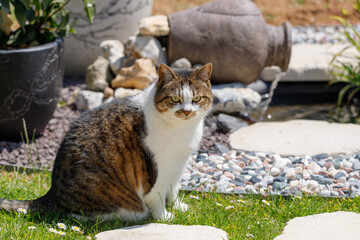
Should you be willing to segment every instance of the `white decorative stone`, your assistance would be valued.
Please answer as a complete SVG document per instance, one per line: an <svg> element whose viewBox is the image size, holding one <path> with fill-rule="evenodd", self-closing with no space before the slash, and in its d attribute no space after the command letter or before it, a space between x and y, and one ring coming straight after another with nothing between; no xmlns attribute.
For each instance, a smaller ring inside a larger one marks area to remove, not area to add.
<svg viewBox="0 0 360 240"><path fill-rule="evenodd" d="M170 67L172 68L179 69L191 69L191 64L189 60L185 58L181 58L177 60L172 63L171 63Z"/></svg>
<svg viewBox="0 0 360 240"><path fill-rule="evenodd" d="M271 176L275 177L280 175L280 173L281 173L279 169L275 167L271 168L270 172Z"/></svg>
<svg viewBox="0 0 360 240"><path fill-rule="evenodd" d="M166 53L164 52L160 43L156 38L147 36L130 36L127 42L125 42L124 46L128 52L133 52L135 58L146 58L151 59L156 66L160 64L161 63L166 63Z"/></svg>
<svg viewBox="0 0 360 240"><path fill-rule="evenodd" d="M213 227L207 226L194 225L190 226L178 225L170 225L164 224L152 223L150 224L142 225L138 225L104 232L97 234L95 237L96 240L133 240L137 239L146 240L185 240L228 240L227 233L221 229Z"/></svg>
<svg viewBox="0 0 360 240"><path fill-rule="evenodd" d="M118 40L106 40L102 42L101 41L100 46L103 51L105 56L109 61L111 70L112 70L113 74L117 75L123 65L124 55L124 47L122 43Z"/></svg>
<svg viewBox="0 0 360 240"><path fill-rule="evenodd" d="M161 36L165 36L169 35L170 31L168 17L163 15L154 15L156 16L152 16L145 18L141 19L139 29L140 34L146 36L154 36L156 37Z"/></svg>
<svg viewBox="0 0 360 240"><path fill-rule="evenodd" d="M296 178L296 174L294 169L290 169L285 175L285 179L287 180L291 180Z"/></svg>
<svg viewBox="0 0 360 240"><path fill-rule="evenodd" d="M102 103L103 98L104 94L101 92L97 92L85 90L80 90L75 99L75 103L76 107L80 110L87 110L100 106Z"/></svg>
<svg viewBox="0 0 360 240"><path fill-rule="evenodd" d="M87 67L85 76L88 89L90 90L103 92L108 85L108 78L110 77L108 72L109 66L109 61L105 58L101 56L99 56L92 64Z"/></svg>
<svg viewBox="0 0 360 240"><path fill-rule="evenodd" d="M227 87L219 89L212 89L214 97L213 112L232 113L241 113L248 112L254 110L258 107L261 100L260 94L253 90L249 88L230 88Z"/></svg>
<svg viewBox="0 0 360 240"><path fill-rule="evenodd" d="M76 18L79 20L75 28L77 33L65 38L64 44L66 49L64 53L65 71L65 75L74 75L83 76L86 70L86 67L92 63L96 57L102 54L102 51L99 45L103 40L114 39L124 42L129 36L135 35L138 30L139 23L142 18L150 16L151 14L153 0L133 0L129 1L96 1L96 17L95 17L92 25L89 24L84 10L83 1L70 1L66 7L69 11L71 16L70 23Z"/></svg>
<svg viewBox="0 0 360 240"><path fill-rule="evenodd" d="M119 98L129 96L135 95L143 91L139 90L140 89L130 89L122 88L118 88L116 89L114 94L115 98Z"/></svg>

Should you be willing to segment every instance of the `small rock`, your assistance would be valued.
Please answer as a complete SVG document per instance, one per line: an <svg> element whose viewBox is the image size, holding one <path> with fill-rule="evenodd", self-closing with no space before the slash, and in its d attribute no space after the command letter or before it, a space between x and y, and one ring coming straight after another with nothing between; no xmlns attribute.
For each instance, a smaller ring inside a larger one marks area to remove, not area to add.
<svg viewBox="0 0 360 240"><path fill-rule="evenodd" d="M179 69L191 69L191 64L189 60L185 58L181 58L175 61L170 65L172 67L170 68Z"/></svg>
<svg viewBox="0 0 360 240"><path fill-rule="evenodd" d="M213 94L214 98L213 107L214 112L231 113L248 112L257 108L261 100L260 94L256 92L249 88L224 88L222 89L212 89Z"/></svg>
<svg viewBox="0 0 360 240"><path fill-rule="evenodd" d="M288 184L284 182L274 182L273 187L275 190L281 190L285 188Z"/></svg>
<svg viewBox="0 0 360 240"><path fill-rule="evenodd" d="M186 173L182 175L182 180L189 181L191 180L191 176L190 173Z"/></svg>
<svg viewBox="0 0 360 240"><path fill-rule="evenodd" d="M154 15L156 16L152 16L144 18L140 20L139 31L141 35L148 36L155 36L153 37L165 36L169 35L170 31L169 23L168 20L167 16L161 15Z"/></svg>
<svg viewBox="0 0 360 240"><path fill-rule="evenodd" d="M274 167L272 168L271 168L270 172L271 176L275 177L280 175L281 173L279 169L275 167Z"/></svg>
<svg viewBox="0 0 360 240"><path fill-rule="evenodd" d="M330 197L331 195L331 191L327 190L324 190L320 192L320 196L325 197Z"/></svg>
<svg viewBox="0 0 360 240"><path fill-rule="evenodd" d="M288 171L285 175L285 179L288 180L295 179L296 177L296 173L294 169L292 169Z"/></svg>
<svg viewBox="0 0 360 240"><path fill-rule="evenodd" d="M104 94L101 92L97 92L85 90L80 90L75 99L75 102L74 102L76 106L79 110L88 110L99 106L103 103L102 102Z"/></svg>
<svg viewBox="0 0 360 240"><path fill-rule="evenodd" d="M314 156L311 157L315 160L320 160L326 158L330 157L329 156L329 154L325 153L321 153L323 154L318 154Z"/></svg>
<svg viewBox="0 0 360 240"><path fill-rule="evenodd" d="M225 160L225 158L221 156L216 155L212 155L208 157L211 162L219 163L223 163Z"/></svg>
<svg viewBox="0 0 360 240"><path fill-rule="evenodd" d="M335 169L339 169L342 168L342 164L340 160L339 159L335 159L333 162L333 164L335 168Z"/></svg>
<svg viewBox="0 0 360 240"><path fill-rule="evenodd" d="M195 167L199 169L200 168L204 166L204 163L200 161L201 162L197 162L195 165Z"/></svg>
<svg viewBox="0 0 360 240"><path fill-rule="evenodd" d="M222 155L222 154L226 154L230 151L228 147L226 145L218 143L215 142L214 147L216 151Z"/></svg>
<svg viewBox="0 0 360 240"><path fill-rule="evenodd" d="M255 176L252 176L249 181L250 183L255 184L261 181L260 180L260 179Z"/></svg>
<svg viewBox="0 0 360 240"><path fill-rule="evenodd" d="M352 166L353 170L360 170L360 161L357 159L356 158L353 162L353 165Z"/></svg>
<svg viewBox="0 0 360 240"><path fill-rule="evenodd" d="M101 56L100 56L90 65L89 65L86 71L86 76L85 76L88 89L91 90L95 91L104 92L105 88L108 87L108 80L110 75L109 72L109 61L105 58Z"/></svg>
<svg viewBox="0 0 360 240"><path fill-rule="evenodd" d="M311 174L311 179L315 180L316 181L320 184L324 184L324 185L328 184L332 184L333 182L333 180L329 178L325 177L321 175L317 175L313 174L312 176Z"/></svg>
<svg viewBox="0 0 360 240"><path fill-rule="evenodd" d="M114 96L114 90L112 88L108 87L107 86L104 90L104 98L108 98Z"/></svg>
<svg viewBox="0 0 360 240"><path fill-rule="evenodd" d="M333 164L331 161L330 161L329 161L325 163L324 166L327 170L329 168L334 165Z"/></svg>
<svg viewBox="0 0 360 240"><path fill-rule="evenodd" d="M309 170L303 170L302 175L303 179L306 180L310 179L311 178L311 174Z"/></svg>
<svg viewBox="0 0 360 240"><path fill-rule="evenodd" d="M342 162L344 170L346 168L352 168L352 164L353 165L351 162L344 160Z"/></svg>
<svg viewBox="0 0 360 240"><path fill-rule="evenodd" d="M124 67L124 47L122 43L118 40L106 40L102 42L101 41L100 46L104 53L105 57L109 60L110 68L115 76L116 75L117 75L121 68Z"/></svg>
<svg viewBox="0 0 360 240"><path fill-rule="evenodd" d="M137 59L134 64L134 65L129 67L123 68L119 71L119 73L111 83L113 88L120 88L118 87L130 88L143 89L150 85L154 81L158 78L157 74L156 69L151 60L147 59Z"/></svg>
<svg viewBox="0 0 360 240"><path fill-rule="evenodd" d="M155 37L143 36L131 36L128 40L124 45L125 49L126 52L130 52L133 54L133 58L137 59L140 58L147 58L152 60L154 64L154 65L158 66L161 63L166 63L166 55L162 48L161 44L160 43Z"/></svg>
<svg viewBox="0 0 360 240"><path fill-rule="evenodd" d="M295 167L294 170L296 174L301 174L303 172L303 168L299 166L297 167Z"/></svg>
<svg viewBox="0 0 360 240"><path fill-rule="evenodd" d="M298 180L294 180L290 182L290 188L299 188L300 184Z"/></svg>
<svg viewBox="0 0 360 240"><path fill-rule="evenodd" d="M308 169L312 171L313 173L317 174L321 169L321 168L317 163L313 162L312 162L308 165Z"/></svg>
<svg viewBox="0 0 360 240"><path fill-rule="evenodd" d="M276 182L285 182L285 177L282 176L278 176L274 178L273 181Z"/></svg>
<svg viewBox="0 0 360 240"><path fill-rule="evenodd" d="M341 170L342 171L337 172L335 175L334 177L333 175L333 179L338 180L342 177L345 177L347 175L346 172Z"/></svg>
<svg viewBox="0 0 360 240"><path fill-rule="evenodd" d="M317 192L318 190L319 184L318 182L314 180L310 180L307 185L307 189L308 189L313 192Z"/></svg>
<svg viewBox="0 0 360 240"><path fill-rule="evenodd" d="M218 123L220 124L222 129L225 129L226 132L230 132L230 133L234 132L240 128L243 127L248 126L248 123L245 121L240 119L226 114L220 113L217 118Z"/></svg>
<svg viewBox="0 0 360 240"><path fill-rule="evenodd" d="M234 174L230 172L226 171L225 170L224 174L226 177L231 179L234 180L235 178Z"/></svg>
<svg viewBox="0 0 360 240"><path fill-rule="evenodd" d="M142 92L141 90L137 89L130 89L122 88L118 88L116 89L114 94L115 98L119 98L129 96L135 95Z"/></svg>

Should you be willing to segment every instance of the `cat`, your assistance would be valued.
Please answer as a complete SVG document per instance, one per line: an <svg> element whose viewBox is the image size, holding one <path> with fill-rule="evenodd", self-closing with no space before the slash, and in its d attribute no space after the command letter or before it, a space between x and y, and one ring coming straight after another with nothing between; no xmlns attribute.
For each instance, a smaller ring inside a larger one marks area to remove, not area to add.
<svg viewBox="0 0 360 240"><path fill-rule="evenodd" d="M158 66L159 79L138 95L118 99L82 114L79 119L72 123L60 146L54 163L51 188L45 195L35 200L23 201L0 199L0 209L11 211L21 208L33 211L57 211L66 213L81 220L97 218L108 220L119 218L125 221L137 221L145 219L150 215L155 219L170 220L174 217L165 207L165 203L172 204L175 209L186 211L188 206L177 197L180 180L188 159L197 149L202 137L204 120L211 108L213 99L210 80L213 65L209 63L196 70L175 70L164 64Z"/></svg>

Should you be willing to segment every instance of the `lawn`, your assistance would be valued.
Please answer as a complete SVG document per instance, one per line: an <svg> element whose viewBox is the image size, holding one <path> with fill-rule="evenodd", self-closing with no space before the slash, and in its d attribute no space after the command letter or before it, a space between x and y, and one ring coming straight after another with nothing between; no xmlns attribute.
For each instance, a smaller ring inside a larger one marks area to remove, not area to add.
<svg viewBox="0 0 360 240"><path fill-rule="evenodd" d="M181 194L185 201L190 207L189 211L185 213L174 211L176 217L170 224L197 225L205 225L217 227L226 231L231 239L272 239L281 233L287 221L295 217L303 216L325 212L346 211L360 212L360 198L348 199L326 199L315 196L296 198L273 197L229 195L225 195L217 193L197 193L182 192ZM130 225L119 220L111 222L89 222L81 223L72 218L65 218L52 213L41 215L34 213L25 214L20 212L10 213L0 211L0 239L87 239L88 236L92 237L102 231L119 228ZM45 171L33 173L0 170L0 197L11 199L33 199L46 193L50 185L51 174ZM52 228L64 232L64 237L48 230ZM57 223L63 223L67 226L66 230L58 228ZM72 225L80 228L83 233L71 230ZM150 218L144 223L159 222Z"/></svg>

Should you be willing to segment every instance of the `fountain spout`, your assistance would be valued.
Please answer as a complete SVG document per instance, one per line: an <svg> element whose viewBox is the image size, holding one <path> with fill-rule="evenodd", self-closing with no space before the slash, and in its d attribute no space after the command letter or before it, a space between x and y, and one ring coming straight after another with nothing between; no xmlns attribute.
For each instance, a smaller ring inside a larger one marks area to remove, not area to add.
<svg viewBox="0 0 360 240"><path fill-rule="evenodd" d="M291 35L291 28L289 23L285 22L280 26L275 26L267 25L268 37L268 52L266 61L265 66L279 66L282 71L286 72L289 64L291 53L292 40Z"/></svg>

